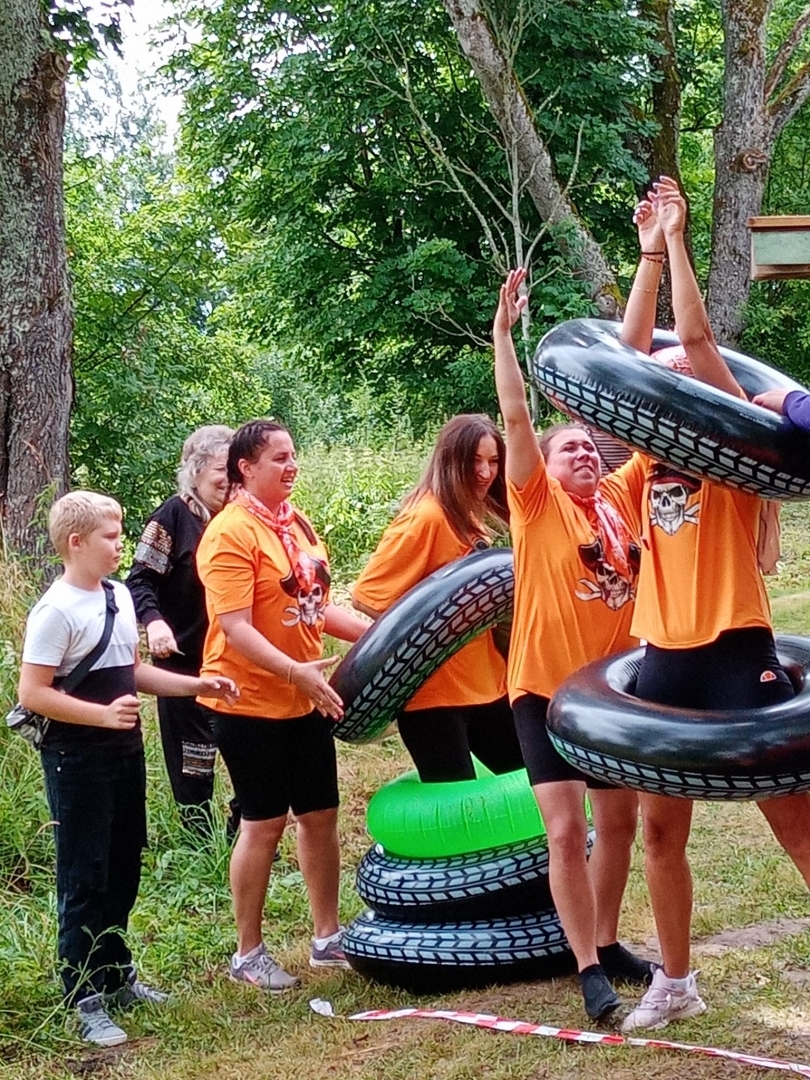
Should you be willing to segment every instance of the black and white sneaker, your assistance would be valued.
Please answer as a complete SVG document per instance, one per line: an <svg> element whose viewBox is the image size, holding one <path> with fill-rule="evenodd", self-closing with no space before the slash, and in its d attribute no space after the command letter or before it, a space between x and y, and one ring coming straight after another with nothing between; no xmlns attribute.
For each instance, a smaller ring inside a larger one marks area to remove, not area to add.
<svg viewBox="0 0 810 1080"><path fill-rule="evenodd" d="M83 1041L102 1047L111 1047L125 1043L127 1039L127 1033L115 1023L109 1016L105 1008L103 999L100 994L96 994L79 1001L75 1006L80 1025L80 1036Z"/></svg>

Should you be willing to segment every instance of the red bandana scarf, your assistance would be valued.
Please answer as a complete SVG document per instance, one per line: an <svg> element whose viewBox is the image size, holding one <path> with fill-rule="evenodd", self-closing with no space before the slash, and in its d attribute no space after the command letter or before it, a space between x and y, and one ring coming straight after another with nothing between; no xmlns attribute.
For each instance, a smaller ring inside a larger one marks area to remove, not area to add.
<svg viewBox="0 0 810 1080"><path fill-rule="evenodd" d="M605 560L618 573L627 581L631 581L633 577L629 557L629 548L633 541L631 534L620 515L598 490L592 497L583 497L567 492L573 502L584 509L590 523L601 542Z"/></svg>
<svg viewBox="0 0 810 1080"><path fill-rule="evenodd" d="M306 595L310 593L315 582L315 563L299 548L292 531L292 526L295 520L295 511L289 502L282 501L274 515L264 504L243 487L238 486L230 499L241 506L275 533L279 538L289 559L292 571L300 588Z"/></svg>

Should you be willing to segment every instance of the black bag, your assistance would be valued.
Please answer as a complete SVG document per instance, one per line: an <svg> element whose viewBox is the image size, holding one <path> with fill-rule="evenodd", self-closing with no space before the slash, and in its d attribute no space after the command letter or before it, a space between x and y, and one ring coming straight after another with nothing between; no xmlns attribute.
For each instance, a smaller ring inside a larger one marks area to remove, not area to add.
<svg viewBox="0 0 810 1080"><path fill-rule="evenodd" d="M118 610L115 602L113 585L104 579L102 583L105 594L105 622L101 638L91 652L67 675L54 684L61 692L69 694L76 690L87 675L95 662L99 659L108 646L112 633L115 616ZM17 703L6 716L6 722L9 729L19 734L37 751L41 748L51 720Z"/></svg>

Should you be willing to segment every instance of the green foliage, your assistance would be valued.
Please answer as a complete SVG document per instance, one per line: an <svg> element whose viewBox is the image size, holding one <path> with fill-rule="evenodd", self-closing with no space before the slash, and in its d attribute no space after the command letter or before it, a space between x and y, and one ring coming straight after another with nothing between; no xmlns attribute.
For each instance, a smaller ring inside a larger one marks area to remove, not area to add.
<svg viewBox="0 0 810 1080"><path fill-rule="evenodd" d="M369 554L373 551L383 531L398 511L401 499L416 483L429 452L426 448L403 441L383 446L353 449L312 447L301 458L301 469L296 486L294 500L310 517L329 550L334 575L344 582L356 577Z"/></svg>
<svg viewBox="0 0 810 1080"><path fill-rule="evenodd" d="M300 351L310 379L338 393L362 385L403 387L409 422L416 433L459 407L494 410L487 366L471 352L486 341L498 276L515 261L513 232L503 213L512 198L504 148L439 0L415 6L412 0L389 0L371 5L294 3L277 6L227 0L219 6L188 2L182 14L199 29L198 45L180 41L169 68L186 101L181 150L188 167L211 189L217 212L254 229L255 241L230 265L229 288L239 322L253 338ZM617 0L521 6L503 14L503 34L515 34L515 18L526 21L518 71L565 176L578 156L576 199L601 230L628 238L626 205L641 174L628 146L651 130L630 108L642 74L634 59L644 50L647 29ZM535 251L534 311L591 313L581 288L562 267L548 238ZM518 202L527 245L541 225L525 192ZM454 398L455 376L461 376L463 403Z"/></svg>
<svg viewBox="0 0 810 1080"><path fill-rule="evenodd" d="M300 441L336 436L331 399L315 389L292 358L249 343L228 315L228 293L223 270L223 243L195 190L161 147L162 131L146 119L144 102L140 112L123 112L115 129L99 128L92 100L85 96L74 107L66 157L66 194L70 265L74 283L76 400L73 413L71 453L75 483L111 492L123 502L134 528L171 491L182 442L200 424L216 422L238 425L250 416L273 414L288 423ZM109 100L121 99L118 85L108 77ZM326 407L321 413L311 405L321 398Z"/></svg>
<svg viewBox="0 0 810 1080"><path fill-rule="evenodd" d="M74 71L85 75L91 61L98 58L109 48L120 55L122 42L120 19L120 8L133 6L134 0L101 0L100 9L81 0L41 0L49 27L62 50L70 57Z"/></svg>

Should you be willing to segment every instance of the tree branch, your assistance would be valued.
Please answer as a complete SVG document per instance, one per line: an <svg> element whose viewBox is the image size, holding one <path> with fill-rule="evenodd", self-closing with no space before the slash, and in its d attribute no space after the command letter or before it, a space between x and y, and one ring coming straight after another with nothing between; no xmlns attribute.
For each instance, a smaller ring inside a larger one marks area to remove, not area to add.
<svg viewBox="0 0 810 1080"><path fill-rule="evenodd" d="M788 35L778 51L767 75L764 88L764 100L768 102L777 89L794 54L803 37L810 25L810 6L808 6L795 22Z"/></svg>
<svg viewBox="0 0 810 1080"><path fill-rule="evenodd" d="M778 137L784 127L793 117L810 96L810 59L803 64L768 108L774 138Z"/></svg>

